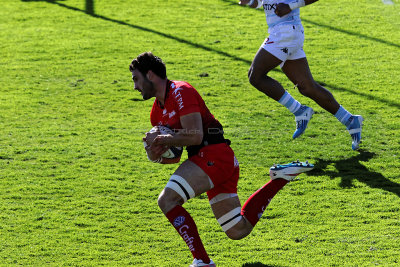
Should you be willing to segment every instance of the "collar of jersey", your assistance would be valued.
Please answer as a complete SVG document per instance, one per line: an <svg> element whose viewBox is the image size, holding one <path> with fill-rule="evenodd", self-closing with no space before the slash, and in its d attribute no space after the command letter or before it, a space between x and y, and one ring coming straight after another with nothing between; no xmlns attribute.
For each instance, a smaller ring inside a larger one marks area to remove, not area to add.
<svg viewBox="0 0 400 267"><path fill-rule="evenodd" d="M166 101L169 94L170 86L171 88L172 81L168 80L167 81L165 93L164 100L164 105ZM157 101L157 105L161 108L163 109L164 107L159 100L155 100Z"/></svg>

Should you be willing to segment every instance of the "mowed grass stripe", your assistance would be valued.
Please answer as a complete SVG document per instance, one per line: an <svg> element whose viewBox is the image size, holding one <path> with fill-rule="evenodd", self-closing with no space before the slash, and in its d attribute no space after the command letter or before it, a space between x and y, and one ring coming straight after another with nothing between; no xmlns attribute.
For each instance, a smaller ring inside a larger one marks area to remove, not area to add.
<svg viewBox="0 0 400 267"><path fill-rule="evenodd" d="M158 167L147 161L140 138L151 127L148 119L152 101L143 102L133 86L128 68L131 59L143 51L152 51L166 61L170 79L186 80L197 88L214 114L223 124L241 165L239 196L242 202L268 179L268 169L272 164L305 158L316 164L316 170L290 184L276 196L252 234L245 239L237 242L227 238L214 218L205 195L184 205L195 219L206 247L214 261L220 266L397 266L399 257L399 173L399 112L400 99L397 86L400 82L398 0L391 6L372 0L361 3L350 1L320 1L301 10L306 33L305 50L315 79L324 84L347 109L366 118L361 152L350 151L350 138L342 125L310 100L300 95L279 70L270 73L304 104L312 105L317 112L303 138L290 140L295 124L292 116L285 109L250 86L247 79L247 71L254 54L266 36L265 18L263 12L241 7L234 1L104 1L94 1L94 14L86 14L85 1L3 1L0 13L1 40L0 77L0 156L1 236L0 255L4 265L56 266L64 265L153 266L187 266L191 259L186 247L157 207L157 197L177 165Z"/></svg>

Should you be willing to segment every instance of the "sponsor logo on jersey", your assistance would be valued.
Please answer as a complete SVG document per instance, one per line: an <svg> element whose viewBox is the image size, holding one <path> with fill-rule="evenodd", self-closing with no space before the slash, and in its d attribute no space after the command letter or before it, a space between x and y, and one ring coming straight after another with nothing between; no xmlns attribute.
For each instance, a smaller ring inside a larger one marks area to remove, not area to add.
<svg viewBox="0 0 400 267"><path fill-rule="evenodd" d="M268 37L266 41L265 39L264 45L270 44L274 43L274 41L270 41Z"/></svg>
<svg viewBox="0 0 400 267"><path fill-rule="evenodd" d="M184 89L180 87L176 89L172 92L175 94L180 93L178 92L183 90Z"/></svg>
<svg viewBox="0 0 400 267"><path fill-rule="evenodd" d="M178 88L173 91L173 93L174 95L178 105L180 111L183 107L184 107L183 102L182 96L179 91L183 90L183 88L179 88L181 87Z"/></svg>
<svg viewBox="0 0 400 267"><path fill-rule="evenodd" d="M184 223L185 219L185 217L183 216L179 216L176 218L175 219L173 223L174 227L178 227L182 225Z"/></svg>
<svg viewBox="0 0 400 267"><path fill-rule="evenodd" d="M277 5L276 3L274 4L264 4L263 6L265 10L275 10Z"/></svg>
<svg viewBox="0 0 400 267"><path fill-rule="evenodd" d="M175 113L177 112L173 111L169 113L169 118L171 118L177 114Z"/></svg>

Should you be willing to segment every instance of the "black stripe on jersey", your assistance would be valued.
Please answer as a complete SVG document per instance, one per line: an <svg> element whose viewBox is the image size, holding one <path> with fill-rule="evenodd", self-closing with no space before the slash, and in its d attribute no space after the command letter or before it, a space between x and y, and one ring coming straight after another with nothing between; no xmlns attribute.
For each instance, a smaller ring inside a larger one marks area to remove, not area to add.
<svg viewBox="0 0 400 267"><path fill-rule="evenodd" d="M172 182L175 182L183 191L188 201L190 198L189 193L187 191L179 182L173 179L169 180Z"/></svg>

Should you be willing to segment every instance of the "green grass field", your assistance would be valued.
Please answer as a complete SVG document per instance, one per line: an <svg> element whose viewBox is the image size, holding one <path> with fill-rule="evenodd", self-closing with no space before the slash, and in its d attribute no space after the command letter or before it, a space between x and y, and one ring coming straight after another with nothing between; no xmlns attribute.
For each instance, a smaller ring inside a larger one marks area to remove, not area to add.
<svg viewBox="0 0 400 267"><path fill-rule="evenodd" d="M270 73L301 102L311 106L317 111L304 136L293 141L291 137L295 124L293 117L286 109L253 88L247 80L247 71L255 53L266 36L265 16L262 11L239 6L236 0L160 1L92 0L68 0L62 1L0 0L0 266L188 266L192 258L186 246L158 208L157 197L177 165L161 166L147 162L141 139L150 128L149 115L152 101L142 101L139 93L134 91L128 66L132 58L145 51L151 51L165 60L169 79L188 81L201 93L212 112L223 125L241 164L239 198L243 201L268 180L268 169L274 163L308 159L317 166L315 170L287 185L274 199L251 235L238 242L227 238L213 216L205 195L186 203L185 208L193 215L210 256L219 266L400 266L400 0L393 0L394 5L385 5L379 0L351 1L322 0L301 10L306 35L305 50L315 79L326 86L350 112L363 115L365 119L361 151L351 151L351 140L344 126L312 101L299 94L279 70Z"/></svg>

